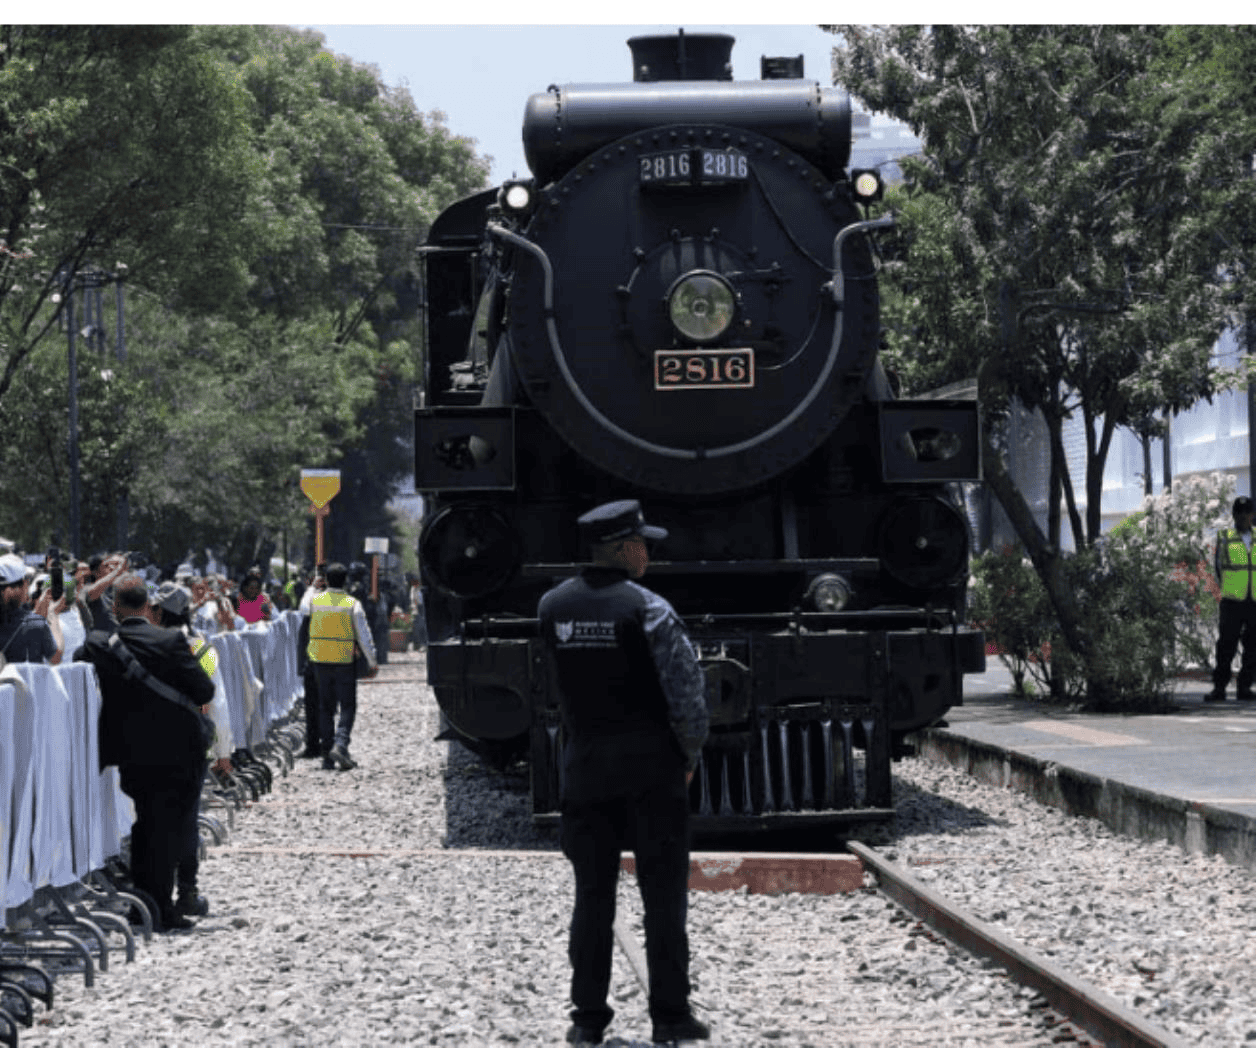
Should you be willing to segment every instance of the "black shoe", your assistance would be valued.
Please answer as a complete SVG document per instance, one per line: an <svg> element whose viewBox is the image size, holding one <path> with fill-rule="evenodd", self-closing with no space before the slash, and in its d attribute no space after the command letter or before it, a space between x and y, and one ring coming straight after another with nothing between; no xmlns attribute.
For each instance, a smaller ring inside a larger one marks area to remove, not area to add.
<svg viewBox="0 0 1256 1048"><path fill-rule="evenodd" d="M299 754L299 759L305 759L318 758L323 756L321 749L317 747L307 747Z"/></svg>
<svg viewBox="0 0 1256 1048"><path fill-rule="evenodd" d="M1208 704L1215 703L1221 703L1225 701L1225 694L1223 690L1214 689L1203 697L1203 702Z"/></svg>
<svg viewBox="0 0 1256 1048"><path fill-rule="evenodd" d="M337 768L337 764L330 755L324 755L321 766L323 770L334 770Z"/></svg>
<svg viewBox="0 0 1256 1048"><path fill-rule="evenodd" d="M161 927L157 930L164 932L188 930L196 927L196 923L177 911L177 908L162 912L160 921Z"/></svg>
<svg viewBox="0 0 1256 1048"><path fill-rule="evenodd" d="M210 905L205 897L193 892L185 894L180 893L175 905L175 909L179 914L189 917L203 917L209 914Z"/></svg>
<svg viewBox="0 0 1256 1048"><path fill-rule="evenodd" d="M1237 701L1242 702L1249 702L1256 701L1256 696L1250 691L1242 691L1237 694Z"/></svg>
<svg viewBox="0 0 1256 1048"><path fill-rule="evenodd" d="M708 1026L695 1018L692 1015L681 1021L672 1023L653 1023L652 1040L656 1043L666 1043L690 1040L708 1040L710 1036L710 1030Z"/></svg>
<svg viewBox="0 0 1256 1048"><path fill-rule="evenodd" d="M342 770L349 770L357 767L357 763L350 755L347 749L343 744L337 743L332 748L329 753L329 758Z"/></svg>
<svg viewBox="0 0 1256 1048"><path fill-rule="evenodd" d="M575 1045L600 1045L603 1041L603 1033L575 1025L568 1030L566 1037L567 1043Z"/></svg>

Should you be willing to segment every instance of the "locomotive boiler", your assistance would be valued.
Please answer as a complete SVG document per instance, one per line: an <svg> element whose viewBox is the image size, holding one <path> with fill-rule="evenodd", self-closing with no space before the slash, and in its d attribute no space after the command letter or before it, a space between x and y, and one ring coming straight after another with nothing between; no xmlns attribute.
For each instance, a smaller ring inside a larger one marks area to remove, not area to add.
<svg viewBox="0 0 1256 1048"><path fill-rule="evenodd" d="M426 373L415 419L416 487L429 496L419 550L429 618L428 675L452 737L496 761L529 760L534 818L558 817L563 730L534 615L541 594L582 565L577 515L601 502L638 497L650 520L669 529L644 582L668 599L684 619L705 671L711 730L690 794L698 828L726 830L882 819L892 813L890 761L908 750L904 735L935 721L962 699L962 674L984 670L984 637L963 624L969 528L952 495L956 482L980 478L978 406L972 401L896 399L878 359L879 307L872 238L893 220L867 216L882 187L873 171L850 171L851 113L846 94L801 77L800 60L763 58L760 81L731 79L732 36L682 34L631 39L633 81L552 87L527 101L522 131L530 175L457 202L439 216L422 251L426 297Z"/></svg>

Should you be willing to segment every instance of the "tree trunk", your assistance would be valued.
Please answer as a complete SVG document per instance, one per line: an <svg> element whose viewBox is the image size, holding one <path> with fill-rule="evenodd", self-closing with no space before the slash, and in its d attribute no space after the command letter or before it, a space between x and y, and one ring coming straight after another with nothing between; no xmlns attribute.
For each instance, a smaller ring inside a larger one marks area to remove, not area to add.
<svg viewBox="0 0 1256 1048"><path fill-rule="evenodd" d="M1056 614L1062 632L1070 648L1084 658L1088 650L1087 640L1082 627L1082 614L1074 593L1064 577L1063 564L1059 549L1049 543L1038 525L1028 504L1008 473L1001 454L990 439L989 430L983 432L984 473L985 480L1005 511L1043 583Z"/></svg>

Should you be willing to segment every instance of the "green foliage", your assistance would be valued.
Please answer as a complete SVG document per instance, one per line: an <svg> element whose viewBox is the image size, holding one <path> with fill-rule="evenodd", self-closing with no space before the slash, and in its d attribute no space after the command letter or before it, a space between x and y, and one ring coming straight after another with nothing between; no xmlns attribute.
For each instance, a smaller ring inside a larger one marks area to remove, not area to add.
<svg viewBox="0 0 1256 1048"><path fill-rule="evenodd" d="M1181 481L1172 492L1146 499L1143 508L1104 536L1100 544L1065 558L1065 575L1082 608L1083 628L1093 642L1084 659L1065 643L1039 575L1019 550L989 551L974 560L970 593L973 620L981 622L1014 676L1016 692L1024 694L1026 673L1040 683L1048 694L1059 701L1086 702L1095 709L1128 711L1165 709L1174 675L1210 663L1216 626L1218 592L1209 556L1215 530L1228 522L1234 478L1219 474Z"/></svg>
<svg viewBox="0 0 1256 1048"><path fill-rule="evenodd" d="M1040 660L1053 623L1052 611L1044 588L1031 563L1018 548L1007 546L1002 549L988 551L973 558L969 585L970 621L984 630L988 642L995 645L1000 658L1013 673L1014 693L1022 695L1027 693L1025 678L1031 663Z"/></svg>
<svg viewBox="0 0 1256 1048"><path fill-rule="evenodd" d="M410 464L411 387L421 367L417 248L442 207L483 186L489 167L467 140L449 132L440 113L420 114L408 92L381 84L378 71L325 51L319 34L278 27L0 26L0 423L6 434L0 460L16 494L0 507L0 528L36 548L69 518L64 290L89 268L127 285L127 364L79 348L83 551L116 546L114 506L119 493L130 493L132 544L164 560L181 558L189 547L212 546L231 564L250 562L283 532L300 547L309 505L296 489L300 468L335 465L347 472L333 536L390 533L384 505Z"/></svg>
<svg viewBox="0 0 1256 1048"><path fill-rule="evenodd" d="M986 417L998 418L1013 397L1028 408L1041 410L1053 435L1075 413L1085 421L1088 449L1085 483L1087 519L1074 538L1080 548L1099 537L1103 469L1113 429L1119 425L1146 428L1150 415L1179 411L1236 383L1239 377L1209 365L1212 346L1233 317L1233 280L1247 259L1203 181L1191 119L1250 120L1219 108L1181 107L1180 82L1196 50L1184 43L1174 52L1164 28L1102 26L846 27L834 61L838 78L870 107L906 121L925 141L923 158L905 163L906 187L896 198L900 228L889 241L887 333L904 378L937 384L979 374ZM1053 449L1054 506L1070 481L1062 444ZM1225 188L1231 208L1256 198L1252 181L1229 178Z"/></svg>

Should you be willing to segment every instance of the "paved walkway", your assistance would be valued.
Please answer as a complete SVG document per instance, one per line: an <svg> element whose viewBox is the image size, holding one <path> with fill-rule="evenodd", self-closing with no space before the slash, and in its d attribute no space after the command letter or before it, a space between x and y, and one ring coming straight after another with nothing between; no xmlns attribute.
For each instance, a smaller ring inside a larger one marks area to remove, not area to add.
<svg viewBox="0 0 1256 1048"><path fill-rule="evenodd" d="M1238 703L1232 698L1222 705L1201 702L1209 686L1206 681L1180 680L1176 687L1178 710L1162 715L1133 715L1083 713L1011 696L1011 675L996 656L989 657L985 674L966 677L964 705L950 710L946 726L919 733L917 740L924 755L964 767L983 781L1020 789L1065 810L1099 818L1114 829L1142 837L1167 839L1191 851L1219 852L1238 864L1256 869L1256 703Z"/></svg>

